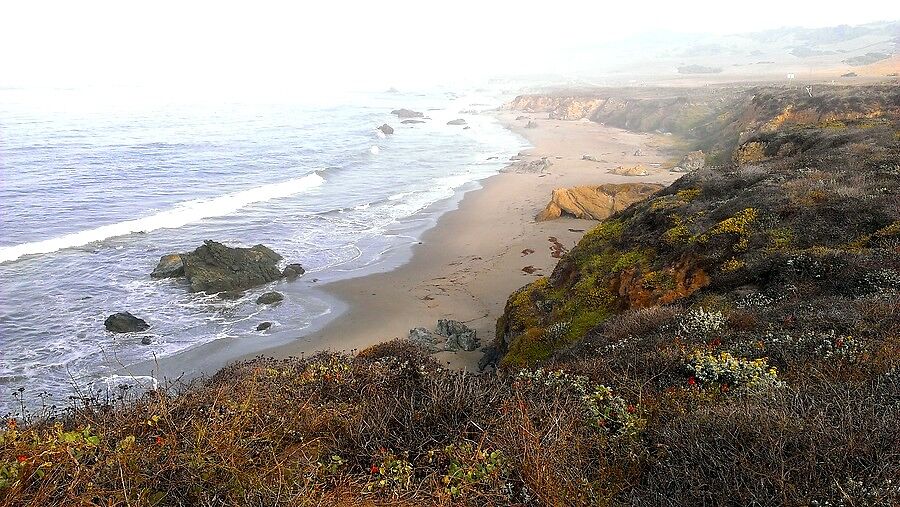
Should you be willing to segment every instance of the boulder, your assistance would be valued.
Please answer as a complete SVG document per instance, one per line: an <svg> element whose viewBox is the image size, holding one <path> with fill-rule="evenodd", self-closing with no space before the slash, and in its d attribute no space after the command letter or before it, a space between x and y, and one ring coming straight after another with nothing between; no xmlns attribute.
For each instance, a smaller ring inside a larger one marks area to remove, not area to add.
<svg viewBox="0 0 900 507"><path fill-rule="evenodd" d="M545 173L552 165L552 161L545 157L539 159L530 161L520 161L510 165L502 169L501 172L508 173L528 174L535 173Z"/></svg>
<svg viewBox="0 0 900 507"><path fill-rule="evenodd" d="M448 120L447 125L464 125L466 124L466 120L462 119L455 119L450 121L449 122Z"/></svg>
<svg viewBox="0 0 900 507"><path fill-rule="evenodd" d="M272 324L271 322L262 322L256 327L256 331L263 331L267 330L271 328Z"/></svg>
<svg viewBox="0 0 900 507"><path fill-rule="evenodd" d="M407 119L400 122L403 124L414 124L425 123L425 121L423 120L409 119Z"/></svg>
<svg viewBox="0 0 900 507"><path fill-rule="evenodd" d="M184 276L184 266L181 254L169 254L161 257L159 262L155 269L151 272L151 277L158 279Z"/></svg>
<svg viewBox="0 0 900 507"><path fill-rule="evenodd" d="M538 124L536 122L532 121L528 121L526 125L525 124L525 128L537 128Z"/></svg>
<svg viewBox="0 0 900 507"><path fill-rule="evenodd" d="M626 176L646 176L650 173L640 164L632 167L619 166L615 168L608 171L611 174Z"/></svg>
<svg viewBox="0 0 900 507"><path fill-rule="evenodd" d="M109 331L117 333L124 333L145 331L151 326L145 321L126 311L127 312L117 312L107 317L104 322L105 328Z"/></svg>
<svg viewBox="0 0 900 507"><path fill-rule="evenodd" d="M495 345L489 345L483 349L484 355L479 359L478 366L480 372L491 366L496 367L497 363L501 357L500 351L498 349Z"/></svg>
<svg viewBox="0 0 900 507"><path fill-rule="evenodd" d="M141 339L141 344L144 345L151 345L152 343L152 338L149 336L143 336Z"/></svg>
<svg viewBox="0 0 900 507"><path fill-rule="evenodd" d="M705 164L705 154L699 150L687 153L676 166L669 171L674 172L691 172L703 168Z"/></svg>
<svg viewBox="0 0 900 507"><path fill-rule="evenodd" d="M257 298L256 303L259 304L263 304L267 305L276 303L282 301L284 298L283 294L276 291L271 291L263 294Z"/></svg>
<svg viewBox="0 0 900 507"><path fill-rule="evenodd" d="M517 121L527 120L530 119L529 117L522 115L518 116L514 119Z"/></svg>
<svg viewBox="0 0 900 507"><path fill-rule="evenodd" d="M190 290L196 292L217 293L225 291L241 291L280 279L282 274L277 265L282 257L264 245L257 245L251 248L233 248L208 239L204 244L192 252L180 255L184 268L184 275L190 283Z"/></svg>
<svg viewBox="0 0 900 507"><path fill-rule="evenodd" d="M475 330L470 329L464 324L458 321L445 319L438 320L436 331L438 334L447 337L445 345L445 350L459 350L474 351L479 345Z"/></svg>
<svg viewBox="0 0 900 507"><path fill-rule="evenodd" d="M386 135L389 135L394 133L394 129L386 123L377 128L379 130Z"/></svg>
<svg viewBox="0 0 900 507"><path fill-rule="evenodd" d="M536 216L537 221L551 220L566 215L584 219L602 220L638 201L643 200L661 189L662 185L643 183L625 183L623 184L607 184L554 189L552 193L551 201L543 211Z"/></svg>
<svg viewBox="0 0 900 507"><path fill-rule="evenodd" d="M595 157L594 156L585 154L585 155L582 156L582 160L586 161L599 162L601 161Z"/></svg>
<svg viewBox="0 0 900 507"><path fill-rule="evenodd" d="M391 113L401 118L417 118L424 117L423 113L403 108L391 111Z"/></svg>
<svg viewBox="0 0 900 507"><path fill-rule="evenodd" d="M643 154L641 149L639 148L634 151L633 156L642 156Z"/></svg>
<svg viewBox="0 0 900 507"><path fill-rule="evenodd" d="M434 334L430 330L420 327L409 330L408 340L413 343L422 347L430 352L437 352L439 349L436 344L437 340Z"/></svg>
<svg viewBox="0 0 900 507"><path fill-rule="evenodd" d="M305 273L305 270L301 264L297 263L293 263L287 265L282 272L282 277L283 277L289 280L293 280Z"/></svg>

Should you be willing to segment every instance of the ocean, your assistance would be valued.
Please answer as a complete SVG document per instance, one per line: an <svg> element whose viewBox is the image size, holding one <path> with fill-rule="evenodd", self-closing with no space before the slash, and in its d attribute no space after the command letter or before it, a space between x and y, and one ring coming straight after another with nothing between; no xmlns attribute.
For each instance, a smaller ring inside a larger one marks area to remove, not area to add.
<svg viewBox="0 0 900 507"><path fill-rule="evenodd" d="M20 402L65 405L70 396L109 389L128 379L128 366L163 361L217 341L229 344L221 360L299 339L340 315L340 304L318 288L322 283L395 267L407 259L420 234L479 180L494 174L527 143L482 112L498 106L505 97L490 92L348 93L313 102L301 100L209 100L143 95L133 90L58 89L52 90L0 89L0 414L19 412ZM191 292L179 280L153 280L149 275L162 255L193 250L208 238L233 246L267 245L283 256L285 263L300 262L308 271L297 283L278 282L250 290L236 302ZM104 330L103 319L116 311L128 311L152 324L147 332L115 335ZM428 119L419 124L404 124L389 112L399 107L422 111ZM268 289L285 292L286 300L273 308L256 305L255 299ZM272 330L262 333L254 330L261 321L274 322ZM396 131L387 137L375 129L386 122ZM469 128L446 122L463 117Z"/></svg>

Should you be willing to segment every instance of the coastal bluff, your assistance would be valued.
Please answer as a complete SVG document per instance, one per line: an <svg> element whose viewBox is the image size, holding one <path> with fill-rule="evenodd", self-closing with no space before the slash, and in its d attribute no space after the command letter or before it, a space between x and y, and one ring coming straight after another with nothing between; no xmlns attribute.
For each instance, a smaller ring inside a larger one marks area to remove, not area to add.
<svg viewBox="0 0 900 507"><path fill-rule="evenodd" d="M664 187L662 185L647 183L625 183L621 184L587 185L568 188L561 188L553 190L551 200L546 207L534 218L537 222L556 219L566 215L583 219L602 220L636 202L642 201Z"/></svg>

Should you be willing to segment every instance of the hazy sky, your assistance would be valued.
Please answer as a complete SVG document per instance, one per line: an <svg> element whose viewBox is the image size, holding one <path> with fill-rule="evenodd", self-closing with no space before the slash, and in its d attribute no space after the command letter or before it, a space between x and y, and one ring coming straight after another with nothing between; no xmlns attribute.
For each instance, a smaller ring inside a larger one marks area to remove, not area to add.
<svg viewBox="0 0 900 507"><path fill-rule="evenodd" d="M900 18L900 2L861 0L851 2L763 0L727 2L723 0L673 1L576 2L563 0L498 2L488 0L408 1L242 2L238 3L195 1L78 1L3 0L0 10L0 85L34 84L56 86L83 84L141 84L176 87L255 89L277 86L325 88L344 83L356 88L423 83L499 73L540 71L551 62L565 59L565 49L658 30L730 33L798 25L812 27Z"/></svg>

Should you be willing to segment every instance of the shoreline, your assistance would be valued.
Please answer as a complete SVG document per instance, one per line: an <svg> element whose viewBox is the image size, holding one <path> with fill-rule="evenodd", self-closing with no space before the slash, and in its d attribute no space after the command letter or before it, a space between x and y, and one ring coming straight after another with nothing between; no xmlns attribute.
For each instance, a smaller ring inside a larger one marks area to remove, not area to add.
<svg viewBox="0 0 900 507"><path fill-rule="evenodd" d="M538 223L533 218L548 204L553 188L590 184L644 182L668 184L682 176L650 164L664 164L669 157L660 151L666 140L662 136L633 132L584 121L547 120L528 115L538 123L537 128L524 128L525 120L514 120L521 113L505 111L494 113L503 126L526 139L533 147L523 152L521 160L530 161L546 157L554 163L544 174L502 172L479 181L482 187L464 192L456 207L440 215L433 227L425 230L408 261L390 270L326 283L317 288L345 304L345 310L318 330L284 344L262 351L263 355L278 357L298 356L323 350L355 351L396 338L405 338L412 327L433 328L439 318L451 318L463 322L476 331L482 347L494 342L495 324L510 294L537 277L549 275L558 260L552 256L553 237L569 249L598 222L568 217ZM483 353L477 349L471 352L438 352L435 357L452 368L474 370ZM620 176L607 173L610 168L641 163L650 173L641 177ZM586 153L601 158L602 162L581 160ZM530 274L522 270L527 267L535 270ZM249 359L259 353L236 358ZM642 155L633 155L638 148Z"/></svg>

